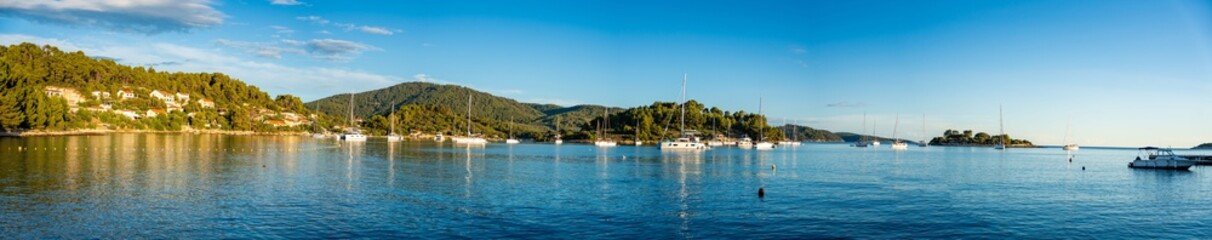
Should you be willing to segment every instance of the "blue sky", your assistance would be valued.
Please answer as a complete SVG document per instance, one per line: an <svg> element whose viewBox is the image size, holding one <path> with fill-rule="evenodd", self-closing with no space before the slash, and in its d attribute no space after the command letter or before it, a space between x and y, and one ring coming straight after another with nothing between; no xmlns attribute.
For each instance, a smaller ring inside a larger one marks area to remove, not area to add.
<svg viewBox="0 0 1212 240"><path fill-rule="evenodd" d="M939 135L946 128L997 132L999 104L1004 107L1007 133L1043 144L1064 143L1066 126L1071 124L1071 139L1084 145L1187 147L1212 140L1212 5L1205 1L716 1L318 1L303 0L182 1L128 0L124 1L0 1L0 43L34 42L116 59L125 64L153 66L159 70L225 72L274 94L293 94L309 100L344 92L369 90L415 80L464 85L522 101L567 105L588 103L627 107L677 99L682 73L689 74L688 97L729 110L758 111L758 98L765 98L764 112L779 124L784 117L831 131L861 131L864 112L875 125L876 134L889 136L899 113L903 137L920 138L923 114L929 136Z"/></svg>

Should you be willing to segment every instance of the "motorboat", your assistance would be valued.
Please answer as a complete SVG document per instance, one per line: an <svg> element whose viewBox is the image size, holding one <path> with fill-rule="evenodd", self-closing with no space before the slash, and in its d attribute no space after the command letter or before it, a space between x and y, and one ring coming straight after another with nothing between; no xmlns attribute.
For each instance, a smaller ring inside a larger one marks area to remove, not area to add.
<svg viewBox="0 0 1212 240"><path fill-rule="evenodd" d="M1187 170L1197 163L1181 156L1175 155L1171 149L1163 149L1155 147L1144 147L1139 149L1139 153L1136 159L1127 165L1131 168L1145 168L1164 169Z"/></svg>

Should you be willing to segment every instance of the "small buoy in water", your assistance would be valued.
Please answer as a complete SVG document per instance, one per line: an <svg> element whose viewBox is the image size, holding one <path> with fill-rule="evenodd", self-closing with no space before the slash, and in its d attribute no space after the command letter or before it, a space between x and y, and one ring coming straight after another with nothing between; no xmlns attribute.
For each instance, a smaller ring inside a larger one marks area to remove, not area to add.
<svg viewBox="0 0 1212 240"><path fill-rule="evenodd" d="M765 193L764 192L764 188L759 188L758 193L759 198L764 198Z"/></svg>
<svg viewBox="0 0 1212 240"><path fill-rule="evenodd" d="M1082 168L1083 171L1086 169L1083 165Z"/></svg>
<svg viewBox="0 0 1212 240"><path fill-rule="evenodd" d="M776 164L772 164L772 170L776 170L777 166Z"/></svg>
<svg viewBox="0 0 1212 240"><path fill-rule="evenodd" d="M1071 162L1072 162L1073 158L1071 156L1068 161Z"/></svg>
<svg viewBox="0 0 1212 240"><path fill-rule="evenodd" d="M267 165L262 165L263 168L267 167L265 166Z"/></svg>

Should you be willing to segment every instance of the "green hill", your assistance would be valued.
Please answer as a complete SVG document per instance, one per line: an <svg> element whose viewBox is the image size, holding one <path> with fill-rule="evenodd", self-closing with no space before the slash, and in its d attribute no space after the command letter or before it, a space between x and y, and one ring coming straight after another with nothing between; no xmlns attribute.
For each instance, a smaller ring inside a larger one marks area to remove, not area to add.
<svg viewBox="0 0 1212 240"><path fill-rule="evenodd" d="M385 115L391 111L392 106L400 106L412 104L444 106L454 111L466 113L468 104L468 95L472 97L472 116L486 117L499 120L507 120L511 117L520 122L532 122L546 115L531 104L521 103L511 99L496 96L462 86L437 84L421 82L407 82L380 89L357 93L353 96L354 116L358 118L368 118L374 115ZM350 94L339 94L310 102L305 104L308 108L337 117L344 117L349 114Z"/></svg>
<svg viewBox="0 0 1212 240"><path fill-rule="evenodd" d="M153 68L133 67L118 64L111 60L92 58L81 52L64 52L55 47L24 43L10 46L0 46L0 125L6 132L45 131L67 131L79 129L143 129L172 131L186 129L238 130L263 131L302 130L307 128L298 125L309 123L309 112L297 97L282 95L274 98L257 88L220 73L190 73L157 71Z"/></svg>
<svg viewBox="0 0 1212 240"><path fill-rule="evenodd" d="M786 124L781 128L785 135L790 136L793 134L798 135L793 138L802 141L825 142L841 142L845 140L837 134L825 130L815 129L810 127L790 124Z"/></svg>
<svg viewBox="0 0 1212 240"><path fill-rule="evenodd" d="M1191 149L1212 149L1212 143L1203 143Z"/></svg>

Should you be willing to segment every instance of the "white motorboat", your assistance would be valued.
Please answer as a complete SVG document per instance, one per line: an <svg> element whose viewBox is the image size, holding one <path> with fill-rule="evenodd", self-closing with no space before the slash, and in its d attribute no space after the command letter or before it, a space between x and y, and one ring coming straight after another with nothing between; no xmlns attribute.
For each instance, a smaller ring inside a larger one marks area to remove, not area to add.
<svg viewBox="0 0 1212 240"><path fill-rule="evenodd" d="M710 148L705 143L701 142L699 138L695 137L693 133L689 132L685 129L685 109L686 105L685 94L686 88L687 76L685 73L684 75L681 94L681 102L679 106L680 112L680 137L672 141L662 141L658 147L662 150L705 150Z"/></svg>
<svg viewBox="0 0 1212 240"><path fill-rule="evenodd" d="M1171 149L1162 149L1155 147L1144 147L1139 149L1140 152L1135 160L1127 165L1131 168L1147 168L1164 169L1187 170L1195 164L1196 162L1174 154Z"/></svg>
<svg viewBox="0 0 1212 240"><path fill-rule="evenodd" d="M517 144L521 142L517 139L509 138L511 139L506 139L506 143L509 144Z"/></svg>
<svg viewBox="0 0 1212 240"><path fill-rule="evenodd" d="M753 147L754 149L759 150L769 150L774 148L774 144L770 142L768 142L762 141L764 142L759 142L754 144Z"/></svg>
<svg viewBox="0 0 1212 240"><path fill-rule="evenodd" d="M746 136L737 141L736 145L738 148L745 149L750 149L754 147L754 143L751 138L750 138Z"/></svg>

